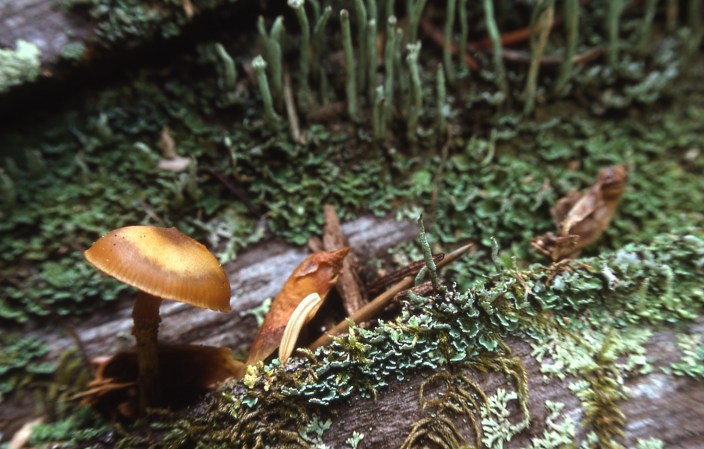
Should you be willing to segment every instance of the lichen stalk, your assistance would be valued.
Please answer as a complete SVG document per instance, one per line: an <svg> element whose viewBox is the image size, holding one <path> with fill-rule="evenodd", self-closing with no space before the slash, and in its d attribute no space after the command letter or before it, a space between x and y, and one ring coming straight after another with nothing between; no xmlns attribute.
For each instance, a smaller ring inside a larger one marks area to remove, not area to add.
<svg viewBox="0 0 704 449"><path fill-rule="evenodd" d="M356 80L351 32L349 18L349 14L347 10L343 9L340 13L341 28L342 34L346 76L345 87L347 103L347 110L349 115L353 120L357 120L357 95Z"/></svg>
<svg viewBox="0 0 704 449"><path fill-rule="evenodd" d="M421 247L426 266L428 270L428 273L432 283L434 291L442 294L446 294L446 288L439 281L437 274L437 268L433 258L432 253L425 230L422 216L420 216L417 221L419 232L418 241Z"/></svg>
<svg viewBox="0 0 704 449"><path fill-rule="evenodd" d="M619 44L620 46L619 35L619 23L620 17L625 7L625 0L612 0L608 2L607 18L608 36L607 58L609 67L615 69L618 64Z"/></svg>
<svg viewBox="0 0 704 449"><path fill-rule="evenodd" d="M369 20L367 27L367 53L368 51L367 60L367 71L369 104L376 105L375 100L377 89L376 81L377 69L377 48L376 44L377 34L377 20L373 18Z"/></svg>
<svg viewBox="0 0 704 449"><path fill-rule="evenodd" d="M666 3L665 13L666 17L666 30L669 32L674 32L677 28L679 12L679 0L667 0Z"/></svg>
<svg viewBox="0 0 704 449"><path fill-rule="evenodd" d="M273 23L269 34L266 33L264 22L264 18L260 16L258 22L258 30L263 43L265 59L268 63L269 75L273 89L273 98L277 105L282 106L284 101L283 94L283 66L281 44L282 37L284 30L282 16L277 17Z"/></svg>
<svg viewBox="0 0 704 449"><path fill-rule="evenodd" d="M505 100L508 101L509 97L508 80L507 82L506 70L503 62L502 47L500 36L494 13L493 0L483 0L483 5L485 13L485 20L488 33L492 42L493 54L493 59L494 69L496 73L496 83L503 95Z"/></svg>
<svg viewBox="0 0 704 449"><path fill-rule="evenodd" d="M554 86L553 90L556 95L560 95L563 91L571 77L573 65L573 58L576 52L579 34L579 0L565 0L564 5L564 24L566 44L563 62L561 63L557 79Z"/></svg>
<svg viewBox="0 0 704 449"><path fill-rule="evenodd" d="M415 42L417 39L417 33L421 15L424 9L427 0L407 0L406 5L406 10L409 17L408 32L408 42Z"/></svg>
<svg viewBox="0 0 704 449"><path fill-rule="evenodd" d="M445 116L446 98L446 82L442 65L440 63L436 72L436 84L437 102L436 119L438 136L442 138L445 134L447 130L447 125Z"/></svg>
<svg viewBox="0 0 704 449"><path fill-rule="evenodd" d="M357 83L356 87L360 95L366 86L367 70L368 59L367 44L368 40L367 39L367 11L363 0L355 0L355 10L357 25L358 46L357 77Z"/></svg>
<svg viewBox="0 0 704 449"><path fill-rule="evenodd" d="M416 141L417 137L417 132L418 121L422 108L422 92L420 78L418 59L421 47L421 42L419 41L416 43L407 45L408 52L406 58L411 78L411 102L408 113L407 132L407 138L411 141Z"/></svg>
<svg viewBox="0 0 704 449"><path fill-rule="evenodd" d="M378 14L378 10L376 0L367 0L366 9L367 9L367 13L369 20L375 20L378 24L379 19Z"/></svg>
<svg viewBox="0 0 704 449"><path fill-rule="evenodd" d="M447 0L447 4L445 14L444 37L443 44L443 61L447 82L452 86L454 86L456 81L456 74L452 60L451 50L453 34L453 27L455 19L456 0Z"/></svg>
<svg viewBox="0 0 704 449"><path fill-rule="evenodd" d="M279 119L274 110L273 102L266 74L267 63L261 55L257 55L252 62L252 67L255 72L263 103L265 119L271 127L275 127Z"/></svg>
<svg viewBox="0 0 704 449"><path fill-rule="evenodd" d="M236 87L236 71L234 62L221 43L215 43L215 49L220 61L222 69L221 88L226 95L234 95Z"/></svg>
<svg viewBox="0 0 704 449"><path fill-rule="evenodd" d="M652 34L652 27L656 12L656 8L658 0L646 0L645 4L645 8L638 45L638 52L643 56L647 54Z"/></svg>
<svg viewBox="0 0 704 449"><path fill-rule="evenodd" d="M386 38L384 53L384 68L385 72L384 93L384 108L383 119L387 124L391 120L394 92L394 56L396 45L396 17L392 15L387 19Z"/></svg>
<svg viewBox="0 0 704 449"><path fill-rule="evenodd" d="M384 93L384 87L380 85L376 87L376 91L374 99L372 114L372 119L373 135L375 139L381 139L385 137L386 126L383 113L385 100Z"/></svg>
<svg viewBox="0 0 704 449"><path fill-rule="evenodd" d="M322 71L321 59L325 48L326 36L325 30L332 12L331 6L326 6L315 24L313 32L313 67L319 67Z"/></svg>
<svg viewBox="0 0 704 449"><path fill-rule="evenodd" d="M691 55L698 50L704 36L704 30L702 24L703 19L702 16L702 0L689 0L687 7L688 25L692 33L692 37L688 43L688 51Z"/></svg>
<svg viewBox="0 0 704 449"><path fill-rule="evenodd" d="M467 52L467 44L469 37L469 25L467 11L467 0L459 0L458 18L460 25L460 40L458 48L459 52L458 57L459 57L460 65L464 74L468 73L469 69L468 65L464 64L464 59Z"/></svg>
<svg viewBox="0 0 704 449"><path fill-rule="evenodd" d="M138 380L140 394L139 399L140 414L144 414L147 407L156 405L160 398L158 387L159 369L158 347L157 343L158 331L160 321L159 310L162 299L144 292L140 291L133 307L133 318L134 324L132 332L135 338L139 373Z"/></svg>
<svg viewBox="0 0 704 449"><path fill-rule="evenodd" d="M288 0L288 5L293 8L299 24L301 35L299 61L299 86L298 93L299 107L306 111L310 98L309 80L310 66L310 27L304 5L304 0Z"/></svg>
<svg viewBox="0 0 704 449"><path fill-rule="evenodd" d="M530 114L534 109L537 86L537 79L540 66L540 61L544 53L548 38L553 25L554 13L554 0L543 0L535 5L531 21L530 34L531 59L524 94L525 100L523 114Z"/></svg>

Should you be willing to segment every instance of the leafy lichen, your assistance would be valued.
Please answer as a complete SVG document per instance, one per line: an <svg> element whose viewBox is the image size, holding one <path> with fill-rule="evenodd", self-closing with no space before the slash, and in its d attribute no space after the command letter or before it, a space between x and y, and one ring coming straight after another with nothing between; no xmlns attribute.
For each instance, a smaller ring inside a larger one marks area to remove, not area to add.
<svg viewBox="0 0 704 449"><path fill-rule="evenodd" d="M39 57L41 52L35 44L22 40L18 40L15 45L15 49L0 49L0 93L7 91L12 87L28 82L34 81L39 76L40 70L40 62Z"/></svg>

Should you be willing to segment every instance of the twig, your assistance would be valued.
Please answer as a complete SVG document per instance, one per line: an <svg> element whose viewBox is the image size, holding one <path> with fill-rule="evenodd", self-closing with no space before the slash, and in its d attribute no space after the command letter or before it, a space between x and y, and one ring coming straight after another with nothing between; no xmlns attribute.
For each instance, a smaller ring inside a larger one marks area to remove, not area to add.
<svg viewBox="0 0 704 449"><path fill-rule="evenodd" d="M327 345L332 342L333 337L347 331L351 323L361 323L377 316L396 295L402 291L411 287L414 281L412 277L407 277L388 290L378 296L346 319L341 322L321 336L308 347L312 350ZM444 259L437 264L437 268L443 267L466 253L474 244L469 243L446 255Z"/></svg>
<svg viewBox="0 0 704 449"><path fill-rule="evenodd" d="M292 91L291 79L288 70L284 70L284 100L292 139L297 143L303 145L306 143L305 137L300 129L299 120Z"/></svg>
<svg viewBox="0 0 704 449"><path fill-rule="evenodd" d="M414 261L402 268L377 279L368 287L369 292L377 292L401 280L406 277L415 277L420 270L425 266L425 260L421 259L421 260ZM441 253L433 255L433 259L436 264L443 260L445 256L444 253Z"/></svg>

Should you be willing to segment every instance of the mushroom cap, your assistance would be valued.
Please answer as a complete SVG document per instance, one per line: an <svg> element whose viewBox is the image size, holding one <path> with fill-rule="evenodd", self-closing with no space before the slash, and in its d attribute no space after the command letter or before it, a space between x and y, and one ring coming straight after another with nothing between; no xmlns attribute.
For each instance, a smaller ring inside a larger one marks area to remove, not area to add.
<svg viewBox="0 0 704 449"><path fill-rule="evenodd" d="M174 300L198 307L225 312L230 310L230 283L224 271L217 260L204 245L183 234L175 228L166 228L151 226L129 226L114 230L97 240L84 254L85 259L100 271L125 283L159 298Z"/></svg>

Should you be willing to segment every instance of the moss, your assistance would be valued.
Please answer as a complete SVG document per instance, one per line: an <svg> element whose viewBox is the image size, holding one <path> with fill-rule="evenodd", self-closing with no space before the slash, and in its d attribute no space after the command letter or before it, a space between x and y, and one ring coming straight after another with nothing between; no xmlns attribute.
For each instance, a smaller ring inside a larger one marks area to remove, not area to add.
<svg viewBox="0 0 704 449"><path fill-rule="evenodd" d="M0 49L0 93L4 92L15 86L33 81L39 76L40 70L40 50L35 44L22 40L18 40L15 45L15 50L7 49Z"/></svg>

